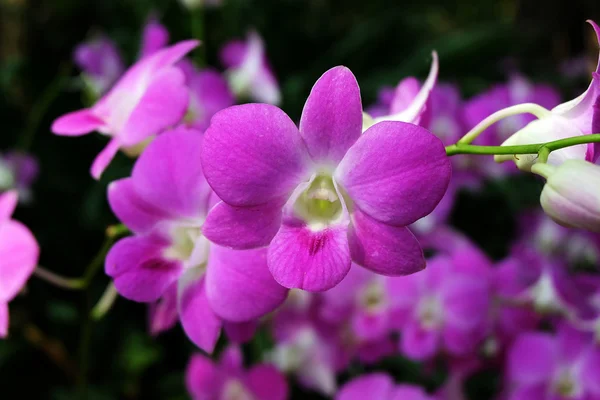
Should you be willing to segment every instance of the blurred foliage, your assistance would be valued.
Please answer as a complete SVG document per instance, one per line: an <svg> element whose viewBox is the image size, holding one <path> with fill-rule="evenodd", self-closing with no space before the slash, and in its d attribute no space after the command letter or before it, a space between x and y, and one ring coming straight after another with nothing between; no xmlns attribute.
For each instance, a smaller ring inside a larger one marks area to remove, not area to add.
<svg viewBox="0 0 600 400"><path fill-rule="evenodd" d="M585 19L600 19L600 7L597 0L548 0L542 4L531 1L430 0L410 3L393 0L226 0L223 8L203 10L204 28L203 40L207 63L218 67L217 54L222 44L254 27L265 38L269 56L283 89L284 109L297 118L312 84L324 70L342 63L353 69L361 85L366 105L373 101L381 85L392 85L410 73L423 78L429 67L431 50L436 49L440 56L442 80L457 82L467 97L506 77L515 67L533 80L548 82L561 88L566 98L586 84L561 77L558 68L562 60L596 50ZM106 182L127 174L133 161L120 155L101 182L92 181L88 172L91 161L104 144L101 138L93 135L72 140L51 135L49 129L53 117L81 107L83 99L70 61L74 46L96 32L105 32L118 43L129 63L136 58L141 28L149 16L156 16L170 28L173 41L190 37L192 15L175 0L0 0L0 119L2 123L0 150L18 147L32 151L41 160L41 176L35 187L35 206L19 209L16 216L31 227L43 249L40 263L63 275L78 277L101 245L106 225L116 222L105 202ZM146 306L119 300L110 314L98 323L88 320L89 307L98 299L109 280L99 275L86 293L62 291L33 278L26 294L11 304L11 341L0 341L0 386L2 398L71 399L186 399L182 375L193 348L178 327L154 340L146 334ZM540 185L529 179L489 184L481 195L462 194L453 221L496 258L502 256L514 231L514 212L536 202ZM380 365L403 379L418 379L418 366L395 358ZM262 336L247 348L253 360L270 341ZM477 399L489 398L490 388L469 385ZM294 398L319 398L298 389ZM436 385L442 378L434 375L426 385Z"/></svg>

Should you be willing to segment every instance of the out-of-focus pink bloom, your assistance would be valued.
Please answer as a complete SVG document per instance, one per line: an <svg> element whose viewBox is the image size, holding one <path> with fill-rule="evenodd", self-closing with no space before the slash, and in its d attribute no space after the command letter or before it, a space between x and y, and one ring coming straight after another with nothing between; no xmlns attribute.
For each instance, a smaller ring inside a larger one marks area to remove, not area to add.
<svg viewBox="0 0 600 400"><path fill-rule="evenodd" d="M377 123L362 134L362 110L359 87L352 72L342 66L327 71L316 83L305 105L299 128L279 108L264 104L248 104L231 107L216 114L206 132L202 155L202 163L208 182L223 201L212 209L204 226L205 235L214 243L235 248L253 248L269 245L268 265L275 279L285 287L316 291L328 290L338 284L348 272L352 261L381 275L395 276L413 273L424 267L423 253L417 241L406 226L432 212L446 191L451 173L450 163L440 140L419 126L402 122L388 121Z"/></svg>
<svg viewBox="0 0 600 400"><path fill-rule="evenodd" d="M600 132L600 118L598 105L600 101L600 57L598 65L592 76L592 80L587 90L577 98L556 106L546 115L524 127L505 140L502 144L507 146L549 142L555 140ZM600 155L600 143L591 143L568 147L552 152L548 159L548 163L558 165L569 159L585 160L594 163ZM516 159L510 156L495 156L496 161L514 160L520 169L529 170L537 159L537 155L523 155ZM600 43L600 27L590 20L589 22L595 30L598 39Z"/></svg>
<svg viewBox="0 0 600 400"><path fill-rule="evenodd" d="M442 254L428 260L428 268L417 274L393 280L393 300L396 313L395 318L401 333L401 352L408 357L419 360L429 359L444 350L449 354L460 357L467 356L477 349L486 333L490 298L490 262L484 258L478 259L472 256L477 254L467 249L457 250L451 255Z"/></svg>
<svg viewBox="0 0 600 400"><path fill-rule="evenodd" d="M75 48L74 55L74 61L82 72L86 82L92 90L95 96L100 96L107 92L125 71L125 66L115 43L109 37L101 36L88 42L82 43Z"/></svg>
<svg viewBox="0 0 600 400"><path fill-rule="evenodd" d="M279 86L267 59L264 43L261 37L253 31L248 34L246 41L236 40L227 43L221 51L220 56L221 62L227 70L227 75L231 89L236 96L251 99L258 102L278 105L281 101L281 95Z"/></svg>
<svg viewBox="0 0 600 400"><path fill-rule="evenodd" d="M288 385L283 375L273 366L265 364L258 364L246 370L243 366L243 355L238 347L231 346L225 349L218 362L214 361L202 354L197 354L192 357L187 368L185 382L188 391L193 400L286 400L288 396Z"/></svg>
<svg viewBox="0 0 600 400"><path fill-rule="evenodd" d="M396 384L392 378L388 375L383 373L371 373L355 378L344 385L335 396L335 400L363 400L367 399L388 400L433 400L438 397L430 395L422 388L416 385L404 384Z"/></svg>
<svg viewBox="0 0 600 400"><path fill-rule="evenodd" d="M0 339L8 336L9 315L8 304L21 290L37 266L39 255L39 246L33 235L27 227L11 218L18 201L17 191L10 191L0 195L0 312Z"/></svg>
<svg viewBox="0 0 600 400"><path fill-rule="evenodd" d="M36 159L31 155L15 151L2 154L0 154L0 193L13 189L17 190L19 196L19 201L23 203L29 203L33 198L31 188L39 173L39 167Z"/></svg>
<svg viewBox="0 0 600 400"><path fill-rule="evenodd" d="M131 149L147 141L164 130L178 123L183 117L187 109L189 100L189 91L185 84L184 74L174 65L199 44L194 40L182 42L159 51L139 61L131 67L113 88L92 107L67 114L54 121L51 129L56 135L71 136L80 136L96 131L111 137L109 144L96 158L90 171L95 178L99 178L119 149Z"/></svg>
<svg viewBox="0 0 600 400"><path fill-rule="evenodd" d="M407 122L427 127L429 124L431 116L431 107L430 95L437 81L439 66L437 52L432 53L433 60L429 74L422 86L416 78L412 77L408 77L399 82L392 95L387 92L382 93L384 104L389 100L389 108L387 112L382 115L376 116L368 114L364 114L363 126L363 130L366 130L375 124L384 121L392 121ZM378 114L384 110L379 104L374 110Z"/></svg>
<svg viewBox="0 0 600 400"><path fill-rule="evenodd" d="M507 400L549 400L560 399L595 400L600 398L600 384L598 378L600 374L600 349L590 334L580 332L563 324L555 335L549 333L535 332L525 333L518 338L510 349L506 366L508 383Z"/></svg>
<svg viewBox="0 0 600 400"><path fill-rule="evenodd" d="M147 57L153 54L167 46L169 41L169 33L165 26L159 23L157 19L151 18L144 27L142 35L142 40L140 50L140 59Z"/></svg>
<svg viewBox="0 0 600 400"><path fill-rule="evenodd" d="M135 235L118 241L106 256L105 272L114 279L115 286L121 295L135 301L152 303L162 298L161 302L154 306L151 330L159 331L173 323L173 285L177 285L177 313L185 331L192 341L207 352L212 351L219 336L223 320L234 322L248 322L273 310L284 301L288 291L274 281L266 266L266 250L231 250L209 243L202 234L202 228L213 194L205 179L198 159L202 146L202 135L196 131L182 128L162 135L150 144L135 164L131 177L113 182L109 187L108 195L111 208Z"/></svg>
<svg viewBox="0 0 600 400"><path fill-rule="evenodd" d="M556 222L567 227L584 229L595 232L600 232L600 166L583 160L571 159L565 161L557 167L549 164L539 163L532 166L532 172L542 176L547 179L540 198L540 202L546 214Z"/></svg>

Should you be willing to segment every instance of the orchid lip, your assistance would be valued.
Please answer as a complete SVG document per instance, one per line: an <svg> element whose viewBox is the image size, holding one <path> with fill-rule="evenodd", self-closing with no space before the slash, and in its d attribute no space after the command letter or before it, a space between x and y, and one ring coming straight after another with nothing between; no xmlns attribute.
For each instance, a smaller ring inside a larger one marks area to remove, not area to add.
<svg viewBox="0 0 600 400"><path fill-rule="evenodd" d="M202 224L197 222L189 222L185 223L181 223L171 226L168 230L168 235L172 245L165 249L163 254L166 259L177 260L183 262L185 268L189 268L198 267L204 270L206 267L208 256L209 246L209 242L202 234L201 228Z"/></svg>

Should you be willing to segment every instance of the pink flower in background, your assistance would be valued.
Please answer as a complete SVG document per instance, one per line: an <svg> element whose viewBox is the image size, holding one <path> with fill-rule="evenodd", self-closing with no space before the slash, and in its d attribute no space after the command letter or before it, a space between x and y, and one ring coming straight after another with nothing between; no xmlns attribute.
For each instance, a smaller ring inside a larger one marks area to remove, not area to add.
<svg viewBox="0 0 600 400"><path fill-rule="evenodd" d="M35 157L29 154L15 151L0 154L0 193L13 189L16 189L19 195L19 202L24 203L28 203L32 201L33 197L31 187L39 175L39 166Z"/></svg>
<svg viewBox="0 0 600 400"><path fill-rule="evenodd" d="M372 116L366 113L363 123L363 131L377 123L384 121L396 121L412 123L427 127L431 119L430 98L431 93L434 88L437 81L439 66L437 52L432 53L433 60L429 74L422 86L416 78L410 77L401 80L395 89L391 97L388 92L382 92L382 99L385 105L389 100L389 110L382 115L376 116ZM375 111L378 115L383 110L379 108L375 108Z"/></svg>
<svg viewBox="0 0 600 400"><path fill-rule="evenodd" d="M91 169L92 176L98 179L119 149L131 149L181 121L188 107L189 91L185 84L185 78L180 69L174 66L180 60L190 51L198 45L198 41L185 41L159 51L150 56L139 61L131 67L113 88L92 107L67 114L54 121L51 129L56 135L71 136L80 136L97 131L111 138L109 144L95 159Z"/></svg>
<svg viewBox="0 0 600 400"><path fill-rule="evenodd" d="M420 245L406 226L430 213L442 198L449 183L451 168L442 143L433 135L419 126L401 122L380 122L362 133L362 110L359 87L354 76L346 67L336 67L325 73L314 86L304 108L299 130L283 111L271 105L251 104L232 107L215 114L206 133L202 154L202 163L208 182L222 201L211 210L204 227L205 235L215 243L236 248L253 248L269 245L268 266L276 281L286 287L317 291L327 290L338 284L348 272L352 261L382 275L407 275L425 267Z"/></svg>
<svg viewBox="0 0 600 400"><path fill-rule="evenodd" d="M487 318L490 302L490 268L489 261L483 259L478 261L472 257L473 253L469 251L463 254L458 250L454 256L440 255L428 260L428 268L419 273L393 281L394 302L396 323L401 332L401 352L407 357L418 360L429 359L443 350L452 355L463 357L475 351L484 337L487 327Z"/></svg>
<svg viewBox="0 0 600 400"><path fill-rule="evenodd" d="M141 43L139 59L147 57L166 47L169 42L169 33L167 29L154 18L150 18L144 27L142 35L142 41Z"/></svg>
<svg viewBox="0 0 600 400"><path fill-rule="evenodd" d="M0 312L0 339L8 336L9 315L8 304L21 290L37 266L39 255L39 247L37 241L28 228L11 218L18 201L16 191L10 191L0 195Z"/></svg>
<svg viewBox="0 0 600 400"><path fill-rule="evenodd" d="M193 400L286 400L288 396L288 386L284 376L271 365L263 364L258 364L248 369L243 368L242 353L238 347L231 346L225 349L218 361L214 361L201 354L197 354L192 357L187 368L185 380L187 389Z"/></svg>
<svg viewBox="0 0 600 400"><path fill-rule="evenodd" d="M254 31L248 34L246 41L236 40L230 42L226 44L220 53L220 61L227 70L227 75L231 89L236 96L250 99L257 102L272 104L277 105L281 102L281 95L278 83L268 62L263 39Z"/></svg>
<svg viewBox="0 0 600 400"><path fill-rule="evenodd" d="M87 83L88 83L95 96L100 96L107 92L121 76L125 70L125 66L118 49L115 43L109 37L101 36L88 42L82 43L75 48L74 55L74 62L81 70Z"/></svg>
<svg viewBox="0 0 600 400"><path fill-rule="evenodd" d="M593 400L600 399L600 384L598 380L600 373L600 346L593 341L592 335L580 332L566 325L561 325L556 334L540 332L532 332L521 335L515 342L509 352L506 366L507 380L507 400L518 400L525 399L529 400L564 399Z"/></svg>
<svg viewBox="0 0 600 400"><path fill-rule="evenodd" d="M428 394L424 389L416 385L408 384L396 384L393 379L389 375L382 373L370 373L355 378L344 385L335 396L335 400L363 400L367 399L388 400L433 400L437 397Z"/></svg>
<svg viewBox="0 0 600 400"><path fill-rule="evenodd" d="M224 320L232 322L248 322L273 310L284 301L287 291L273 280L266 265L266 249L235 251L211 244L202 234L202 228L213 194L204 177L199 161L203 136L197 131L180 128L162 135L150 144L135 164L131 177L113 182L109 187L108 197L111 207L115 213L135 235L121 240L113 246L106 258L106 273L114 279L114 284L121 295L135 301L152 303L162 298L161 303L155 306L151 330L160 331L172 324L173 316L172 304L176 302L178 317L191 340L206 351L211 352L216 344Z"/></svg>

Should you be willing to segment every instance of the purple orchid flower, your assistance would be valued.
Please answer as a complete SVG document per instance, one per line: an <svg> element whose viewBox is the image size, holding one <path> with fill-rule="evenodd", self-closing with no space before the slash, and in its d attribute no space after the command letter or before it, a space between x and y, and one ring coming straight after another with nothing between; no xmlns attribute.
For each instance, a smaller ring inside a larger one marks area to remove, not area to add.
<svg viewBox="0 0 600 400"><path fill-rule="evenodd" d="M432 56L433 59L429 74L422 86L416 78L410 77L403 79L394 90L393 96L390 98L389 110L386 114L378 116L373 116L366 114L363 121L363 130L367 129L373 125L383 121L394 121L407 122L427 127L430 121L431 116L430 101L430 95L436 84L439 69L439 65L437 53L433 51ZM376 107L375 112L380 112Z"/></svg>
<svg viewBox="0 0 600 400"><path fill-rule="evenodd" d="M460 357L467 356L477 349L485 335L487 329L490 300L489 261L484 259L479 261L472 257L473 252L469 251L462 254L460 250L453 256L439 255L428 261L428 268L420 273L401 279L394 280L394 303L396 314L395 318L401 332L401 350L407 357L419 360L429 359L443 349L449 354Z"/></svg>
<svg viewBox="0 0 600 400"><path fill-rule="evenodd" d="M242 251L232 250L211 244L202 234L203 225L213 194L203 175L199 160L203 138L199 132L182 128L162 135L152 142L136 162L131 177L113 182L109 187L108 196L111 207L115 213L135 235L118 241L107 255L105 267L120 294L129 299L140 302L154 302L161 298L168 304L173 288L177 284L177 312L185 332L199 347L209 352L213 350L224 320L234 322L247 322L272 311L284 301L288 291L276 283L266 267L266 249ZM169 325L169 315L165 322L157 325Z"/></svg>
<svg viewBox="0 0 600 400"><path fill-rule="evenodd" d="M9 315L8 304L21 290L37 266L39 255L39 246L35 238L28 228L21 223L11 218L18 201L17 191L10 191L0 195L0 275L3 279L0 279L0 339L8 336Z"/></svg>
<svg viewBox="0 0 600 400"><path fill-rule="evenodd" d="M383 373L372 373L360 376L346 383L335 396L335 400L362 400L366 399L389 400L433 400L437 397L430 395L422 388L416 385L404 384L396 384L392 378L388 375Z"/></svg>
<svg viewBox="0 0 600 400"><path fill-rule="evenodd" d="M14 151L3 154L5 155L0 154L0 193L14 189L18 192L19 202L23 203L27 203L31 202L33 197L31 187L34 182L37 178L39 173L39 168L36 158L29 154Z"/></svg>
<svg viewBox="0 0 600 400"><path fill-rule="evenodd" d="M67 114L54 121L51 129L56 135L71 136L81 136L96 130L103 134L111 137L109 144L96 158L91 169L92 176L98 179L120 148L130 149L143 143L164 130L178 123L183 117L187 109L189 97L183 74L174 64L199 44L196 40L182 42L159 51L150 56L139 61L131 67L107 95L102 98L92 107Z"/></svg>
<svg viewBox="0 0 600 400"><path fill-rule="evenodd" d="M502 144L506 146L537 143L542 143L555 140L600 132L600 116L598 112L600 100L600 55L598 65L592 76L592 80L587 90L577 98L556 106L544 116L532 122L505 140ZM552 152L548 159L548 163L558 165L568 159L578 159L595 163L600 156L600 143L591 143L568 147ZM495 156L496 161L514 160L519 168L528 171L536 161L537 155L525 155L517 160L510 156ZM595 31L600 44L600 28L595 22L587 20Z"/></svg>
<svg viewBox="0 0 600 400"><path fill-rule="evenodd" d="M253 248L269 245L268 266L276 281L286 287L315 291L327 290L338 284L348 272L352 261L382 275L405 275L424 269L425 263L420 245L406 226L431 212L444 195L451 175L450 163L440 140L421 127L403 122L382 122L374 125L362 135L362 111L359 87L353 74L347 68L337 67L328 71L317 81L306 103L298 129L286 114L278 108L264 104L249 104L232 107L215 114L206 133L201 162L208 181L222 201L211 210L204 227L204 234L215 243L236 248Z"/></svg>
<svg viewBox="0 0 600 400"><path fill-rule="evenodd" d="M93 92L95 96L100 96L107 92L125 71L125 66L118 49L115 43L109 37L101 36L88 42L80 44L75 48L74 55L74 62L82 71L86 82Z"/></svg>
<svg viewBox="0 0 600 400"><path fill-rule="evenodd" d="M537 332L532 332L521 335L516 341L510 350L506 366L509 383L507 400L557 400L561 399L588 400L600 399L600 385L598 379L600 375L600 349L589 334L583 333L563 324L556 334Z"/></svg>
<svg viewBox="0 0 600 400"><path fill-rule="evenodd" d="M221 62L227 70L228 79L232 90L238 97L249 98L258 102L278 105L281 101L281 95L279 86L267 59L263 41L261 37L253 31L248 34L246 41L236 40L230 42L225 45L220 54L220 58Z"/></svg>
<svg viewBox="0 0 600 400"><path fill-rule="evenodd" d="M192 357L187 368L185 381L188 392L194 400L284 400L288 398L288 386L284 376L273 366L265 364L258 364L247 370L243 367L242 353L238 347L230 346L221 355L220 360L216 362L201 354L197 354Z"/></svg>
<svg viewBox="0 0 600 400"><path fill-rule="evenodd" d="M155 53L164 48L168 45L170 36L168 31L156 18L150 18L143 29L139 60L140 59L147 57Z"/></svg>

